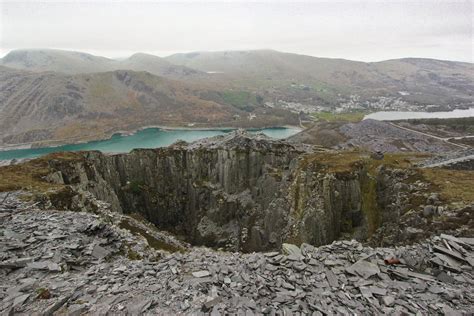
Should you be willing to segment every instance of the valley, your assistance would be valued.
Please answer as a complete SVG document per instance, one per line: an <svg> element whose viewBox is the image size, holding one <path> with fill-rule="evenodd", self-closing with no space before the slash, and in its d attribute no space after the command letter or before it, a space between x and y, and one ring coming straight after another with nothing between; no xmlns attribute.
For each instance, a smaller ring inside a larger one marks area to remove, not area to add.
<svg viewBox="0 0 474 316"><path fill-rule="evenodd" d="M372 63L298 55L269 50L212 52L200 52L174 55L163 58L139 53L126 59L118 60L77 52L42 49L12 51L0 60L0 146L30 143L40 146L105 139L120 131L131 132L146 126L192 127L205 128L259 128L283 126L299 126L301 121L310 121L313 113L368 113L378 111L449 111L457 109L467 109L473 105L474 71L472 64L428 59L411 58Z"/></svg>
<svg viewBox="0 0 474 316"><path fill-rule="evenodd" d="M472 1L389 1L385 0L295 1L155 1L0 1L0 315L17 316L143 316L333 316L384 315L395 316L474 316L474 73Z"/></svg>
<svg viewBox="0 0 474 316"><path fill-rule="evenodd" d="M472 117L442 119L413 117L415 111L444 115L442 111L472 111L474 83L473 64L429 59L410 58L369 63L283 53L270 50L186 53L163 58L139 53L120 61L78 52L51 50L20 50L2 57L0 68L0 148L0 214L0 314L86 315L91 314L192 314L315 314L471 314L474 303L472 269L474 265L474 158ZM397 111L403 120L389 121L371 119L381 111Z"/></svg>

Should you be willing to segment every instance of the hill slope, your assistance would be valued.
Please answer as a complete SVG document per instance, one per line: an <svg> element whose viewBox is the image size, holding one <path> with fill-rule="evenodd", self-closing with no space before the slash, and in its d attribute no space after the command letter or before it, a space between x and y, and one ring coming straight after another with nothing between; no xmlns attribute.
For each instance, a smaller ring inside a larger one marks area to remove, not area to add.
<svg viewBox="0 0 474 316"><path fill-rule="evenodd" d="M379 96L398 98L414 103L427 104L473 103L474 79L474 65L468 63L410 58L371 63L359 62L339 59L319 58L309 56L285 53L269 50L249 51L199 52L184 54L176 54L166 58L169 62L205 71L212 71L243 85L260 87L268 90L277 90L284 99L286 95L296 99L331 104L340 103L352 99L351 95L356 95L364 101Z"/></svg>
<svg viewBox="0 0 474 316"><path fill-rule="evenodd" d="M0 66L0 132L2 136L0 143L11 144L48 140L88 140L106 137L119 130L133 130L149 125L185 126L190 123L200 126L243 126L256 127L268 124L273 125L294 124L298 122L295 115L290 115L286 112L271 111L257 112L258 119L249 120L247 113L225 102L219 103L203 99L199 95L202 88L181 82L155 76L149 73L122 70L110 72L88 74L68 75L50 72L38 73L15 70Z"/></svg>
<svg viewBox="0 0 474 316"><path fill-rule="evenodd" d="M8 67L38 72L43 71L51 71L69 74L92 73L119 70L147 71L156 75L197 83L202 86L231 91L228 100L242 99L242 93L251 92L260 96L264 101L288 109L287 102L298 102L307 106L307 112L318 110L339 108L365 110L394 109L423 109L428 106L435 105L440 109L447 110L458 107L468 106L474 103L474 64L430 59L408 58L369 63L339 59L323 58L266 50L209 52L198 52L183 54L177 54L164 58L146 54L138 53L124 60L115 60L78 52L44 49L12 51L1 60L0 64ZM217 98L204 91L204 95L212 101L221 102ZM240 100L239 106L245 107L248 102Z"/></svg>
<svg viewBox="0 0 474 316"><path fill-rule="evenodd" d="M115 60L77 52L38 49L12 51L0 61L0 132L4 143L16 143L76 137L82 140L104 137L117 130L129 130L155 124L182 126L192 123L207 127L216 126L255 127L300 123L295 113L337 110L373 111L383 109L397 110L452 109L474 105L474 64L426 59L410 58L371 63L297 55L269 50L214 52L201 52L173 55L165 58L139 53L124 60Z"/></svg>

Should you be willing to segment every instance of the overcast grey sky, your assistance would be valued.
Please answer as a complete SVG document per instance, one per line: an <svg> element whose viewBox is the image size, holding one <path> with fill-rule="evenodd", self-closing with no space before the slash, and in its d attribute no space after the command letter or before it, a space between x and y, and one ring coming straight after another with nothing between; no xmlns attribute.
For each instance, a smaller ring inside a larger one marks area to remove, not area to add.
<svg viewBox="0 0 474 316"><path fill-rule="evenodd" d="M226 1L212 2L195 1L191 2L75 1L47 1L11 2L0 0L1 19L0 26L0 57L12 49L25 48L54 48L83 51L110 57L125 57L135 52L146 52L162 56L178 52L210 50L240 50L270 48L282 51L325 57L333 57L367 61L374 61L403 57L425 57L473 62L474 41L473 36L473 1L438 1L434 0L382 1L373 0L361 1L331 1L291 2L287 1L247 2Z"/></svg>

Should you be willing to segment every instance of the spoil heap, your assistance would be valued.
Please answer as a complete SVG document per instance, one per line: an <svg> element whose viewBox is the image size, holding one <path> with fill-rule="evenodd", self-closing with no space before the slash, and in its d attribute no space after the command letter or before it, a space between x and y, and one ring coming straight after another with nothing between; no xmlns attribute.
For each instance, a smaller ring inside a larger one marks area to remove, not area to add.
<svg viewBox="0 0 474 316"><path fill-rule="evenodd" d="M19 201L16 194L5 197L0 195L0 301L0 312L4 314L15 313L31 314L35 312L47 315L67 313L71 315L117 313L181 314L210 313L214 315L228 313L270 314L274 312L287 313L344 314L439 313L454 315L458 313L472 314L474 304L472 268L474 261L474 239L443 235L409 246L394 248L369 248L355 241L339 241L317 248L304 243L301 247L283 243L282 252L242 254L216 251L205 248L183 248L173 253L152 248L145 238L141 238L118 226L116 215L123 221L124 215L110 213L106 204L98 203L95 213L43 210L36 205Z"/></svg>

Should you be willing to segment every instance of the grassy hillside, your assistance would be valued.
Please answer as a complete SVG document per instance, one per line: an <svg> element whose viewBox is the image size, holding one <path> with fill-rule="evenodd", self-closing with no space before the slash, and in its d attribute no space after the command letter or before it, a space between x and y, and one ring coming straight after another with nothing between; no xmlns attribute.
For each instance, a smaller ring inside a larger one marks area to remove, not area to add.
<svg viewBox="0 0 474 316"><path fill-rule="evenodd" d="M269 50L253 51L198 52L185 54L176 54L166 58L169 62L205 71L211 71L224 78L230 78L232 82L245 86L253 86L262 90L276 90L275 95L289 95L293 98L332 103L337 102L338 96L347 97L352 94L357 94L366 99L376 96L389 96L398 97L411 102L426 104L446 104L454 102L468 102L473 100L472 91L474 91L474 65L467 63L411 58L372 63L366 63L340 59L320 58L302 55L285 53Z"/></svg>
<svg viewBox="0 0 474 316"><path fill-rule="evenodd" d="M0 124L1 142L14 144L50 140L85 140L106 137L119 130L132 130L149 125L186 126L191 123L194 127L226 126L257 127L271 125L298 124L297 116L286 111L251 109L255 117L249 118L247 109L242 107L240 103L229 97L226 91L210 91L210 94L225 96L215 101L200 97L203 87L155 76L147 72L118 71L88 74L68 75L49 72L45 73L26 72L0 67Z"/></svg>
<svg viewBox="0 0 474 316"><path fill-rule="evenodd" d="M216 87L220 90L241 91L253 92L263 97L266 102L281 100L306 104L336 107L356 96L360 102L368 101L372 102L381 96L408 102L415 105L437 104L441 106L472 103L474 99L474 65L469 63L455 62L430 59L408 58L369 63L339 59L323 58L266 50L242 51L200 52L173 55L165 58L139 53L123 60L115 60L83 53L57 50L37 49L12 51L1 60L1 64L8 67L33 71L52 71L68 74L91 73L121 70L146 71L159 76L191 82L210 88Z"/></svg>
<svg viewBox="0 0 474 316"><path fill-rule="evenodd" d="M319 120L338 121L342 116L330 114L333 110L343 108L347 113L344 121L358 120L362 112L382 109L396 109L407 104L410 110L420 106L436 104L439 109L447 109L474 104L474 65L467 63L411 58L369 63L285 53L269 50L244 51L200 52L173 55L165 58L139 53L123 60L115 60L83 53L55 50L39 49L12 51L0 61L0 130L3 143L17 143L76 137L83 140L104 137L117 130L138 128L155 124L182 126L230 126L249 127L299 124L298 112L309 113L325 110L316 116Z"/></svg>

